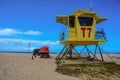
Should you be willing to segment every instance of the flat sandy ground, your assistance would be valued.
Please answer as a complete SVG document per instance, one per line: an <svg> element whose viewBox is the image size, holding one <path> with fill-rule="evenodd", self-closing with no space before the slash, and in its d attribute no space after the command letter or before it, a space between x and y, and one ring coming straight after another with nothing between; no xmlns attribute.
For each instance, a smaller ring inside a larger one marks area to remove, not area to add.
<svg viewBox="0 0 120 80"><path fill-rule="evenodd" d="M50 59L46 59L34 58L34 60L31 60L31 55L33 54L21 54L15 53L17 54L13 53L15 54L9 53L0 53L0 80L81 80L79 79L78 78L65 75L63 75L59 73L55 72L56 67L55 62L55 55L51 55L51 58Z"/></svg>
<svg viewBox="0 0 120 80"><path fill-rule="evenodd" d="M52 57L49 59L43 59L36 57L38 58L34 58L34 60L31 60L31 58L32 54L23 54L13 53L15 54L11 53L0 53L0 80L83 80L83 78L78 78L70 76L65 75L55 72L56 67L55 63L55 59L56 55L49 55ZM118 64L120 64L120 55L110 55L114 61ZM110 61L111 61L108 57L104 55L105 60Z"/></svg>

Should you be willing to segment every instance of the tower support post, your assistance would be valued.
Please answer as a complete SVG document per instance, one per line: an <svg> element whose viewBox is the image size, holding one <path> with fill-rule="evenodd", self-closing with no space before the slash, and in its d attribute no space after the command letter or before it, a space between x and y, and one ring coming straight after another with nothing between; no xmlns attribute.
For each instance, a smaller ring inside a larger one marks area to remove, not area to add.
<svg viewBox="0 0 120 80"><path fill-rule="evenodd" d="M59 60L61 56L61 55L66 47L66 44L58 55L57 54L56 60Z"/></svg>
<svg viewBox="0 0 120 80"><path fill-rule="evenodd" d="M98 48L101 56L102 61L104 61L103 57L100 46L97 45Z"/></svg>

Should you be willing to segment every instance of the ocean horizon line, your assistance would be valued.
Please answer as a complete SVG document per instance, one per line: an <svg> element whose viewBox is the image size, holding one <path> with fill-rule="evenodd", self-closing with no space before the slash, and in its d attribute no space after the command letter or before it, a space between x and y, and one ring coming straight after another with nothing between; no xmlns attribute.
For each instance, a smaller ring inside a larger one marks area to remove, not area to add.
<svg viewBox="0 0 120 80"><path fill-rule="evenodd" d="M15 53L28 54L32 54L34 52L30 51L31 52L25 51L0 51L0 53ZM120 54L120 52L108 52L104 53L103 51L103 54ZM59 54L59 52L50 52L50 54ZM86 53L85 52L85 54L86 54ZM98 54L98 53L97 52L97 54Z"/></svg>
<svg viewBox="0 0 120 80"><path fill-rule="evenodd" d="M31 52L23 51L0 51L0 53L15 53L28 54L32 54L34 52L30 51ZM56 52L50 52L50 54L59 54Z"/></svg>

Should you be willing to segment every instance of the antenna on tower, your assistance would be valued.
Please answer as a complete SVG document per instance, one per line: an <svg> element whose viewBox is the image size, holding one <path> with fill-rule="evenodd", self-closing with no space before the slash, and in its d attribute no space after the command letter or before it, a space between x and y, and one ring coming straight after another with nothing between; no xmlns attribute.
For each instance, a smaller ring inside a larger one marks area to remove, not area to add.
<svg viewBox="0 0 120 80"><path fill-rule="evenodd" d="M92 11L92 0L90 0L90 11Z"/></svg>

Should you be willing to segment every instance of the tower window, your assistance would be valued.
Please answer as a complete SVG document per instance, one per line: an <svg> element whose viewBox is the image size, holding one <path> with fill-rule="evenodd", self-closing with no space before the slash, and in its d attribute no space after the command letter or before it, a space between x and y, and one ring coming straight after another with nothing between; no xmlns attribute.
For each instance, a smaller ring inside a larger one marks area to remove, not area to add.
<svg viewBox="0 0 120 80"><path fill-rule="evenodd" d="M74 28L75 26L75 16L69 16L69 26L70 28Z"/></svg>
<svg viewBox="0 0 120 80"><path fill-rule="evenodd" d="M89 17L78 17L79 22L81 26L92 26L93 22L93 18Z"/></svg>

